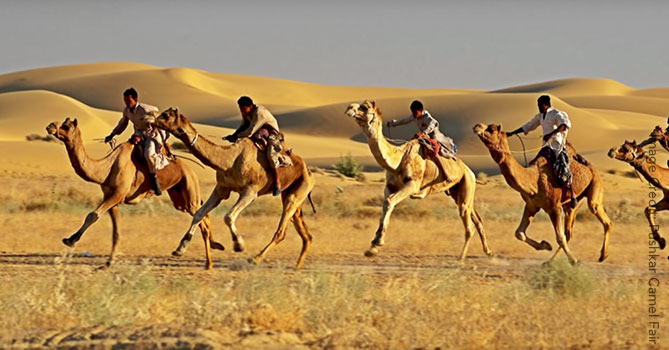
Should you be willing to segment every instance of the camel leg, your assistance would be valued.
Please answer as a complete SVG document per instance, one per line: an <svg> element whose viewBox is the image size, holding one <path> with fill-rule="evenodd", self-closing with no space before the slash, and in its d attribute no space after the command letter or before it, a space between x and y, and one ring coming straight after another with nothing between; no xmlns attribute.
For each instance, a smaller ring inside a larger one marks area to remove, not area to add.
<svg viewBox="0 0 669 350"><path fill-rule="evenodd" d="M203 206L198 209L193 216L190 227L182 239L178 247L172 254L174 256L181 256L185 251L192 237L195 230L209 213L212 210L220 203L222 199L215 188ZM208 237L204 237L204 232L202 237L205 238L206 268L211 270L212 264L208 241Z"/></svg>
<svg viewBox="0 0 669 350"><path fill-rule="evenodd" d="M588 195L588 205L590 210L598 219L602 223L604 230L604 234L603 243L599 260L601 262L607 258L608 254L608 242L610 234L613 225L612 222L606 213L603 206L603 188L600 182L592 182L591 191Z"/></svg>
<svg viewBox="0 0 669 350"><path fill-rule="evenodd" d="M297 263L296 268L297 270L301 269L309 247L312 241L312 237L308 230L303 218L303 213L300 207L296 212L293 217L293 222L295 227L303 242L302 248Z"/></svg>
<svg viewBox="0 0 669 350"><path fill-rule="evenodd" d="M397 192L391 193L387 186L384 195L383 211L375 237L372 241L369 249L365 253L365 255L370 257L378 254L378 247L383 246L384 244L384 236L389 222L390 216L395 206L410 195L415 192L418 185L415 181L409 181L402 186Z"/></svg>
<svg viewBox="0 0 669 350"><path fill-rule="evenodd" d="M462 203L459 207L459 213L465 229L465 240L459 259L460 261L464 261L467 251L470 240L473 234L472 229L472 225L471 219L472 213L471 206L466 204L467 203Z"/></svg>
<svg viewBox="0 0 669 350"><path fill-rule="evenodd" d="M564 251L572 265L575 265L578 261L571 251L567 244L566 237L563 231L564 227L562 222L562 213L561 208L557 207L549 213L556 235L556 239L559 245ZM560 253L560 249L557 249L553 256L549 260L550 263L555 260Z"/></svg>
<svg viewBox="0 0 669 350"><path fill-rule="evenodd" d="M279 224L272 239L270 241L255 257L249 259L249 262L256 264L262 261L266 254L273 246L278 244L285 239L286 231L288 223L292 217L296 214L297 210L300 208L306 197L307 193L300 193L300 191L296 191L292 193L288 193L288 190L281 193L283 201L283 209ZM301 256L295 269L299 269L303 257ZM303 251L306 249L303 245Z"/></svg>
<svg viewBox="0 0 669 350"><path fill-rule="evenodd" d="M64 244L70 247L74 247L75 243L79 241L81 237L89 227L99 219L100 215L106 212L113 207L119 204L123 200L123 195L118 191L110 194L106 194L103 200L95 210L87 215L83 224L80 229L68 238L64 238L62 241Z"/></svg>
<svg viewBox="0 0 669 350"><path fill-rule="evenodd" d="M582 203L583 202L578 202L575 208L571 208L571 204L567 204L563 206L563 210L565 213L565 220L564 225L566 241L569 242L573 237L573 228L575 221L576 216L579 209Z"/></svg>
<svg viewBox="0 0 669 350"><path fill-rule="evenodd" d="M474 188L467 186L467 178L464 178L461 182L451 188L449 193L453 194L453 197L458 207L459 213L465 229L465 238L462 250L459 259L460 261L464 261L473 232L472 227L472 217L474 214L473 206L474 200Z"/></svg>
<svg viewBox="0 0 669 350"><path fill-rule="evenodd" d="M114 255L118 242L119 238L118 225L118 217L119 213L118 204L109 210L108 213L110 216L112 224L112 245L110 254L108 260L106 264L109 267L113 261Z"/></svg>
<svg viewBox="0 0 669 350"><path fill-rule="evenodd" d="M472 212L471 218L476 228L482 244L482 248L484 252L488 257L492 257L494 255L492 251L488 246L487 240L485 234L483 226L482 219L476 209L474 208Z"/></svg>
<svg viewBox="0 0 669 350"><path fill-rule="evenodd" d="M529 226L532 220L536 214L539 210L538 208L531 207L526 203L521 221L518 227L515 232L515 237L519 240L525 242L531 246L536 250L552 250L550 243L544 240L540 243L534 240L527 236L525 232Z"/></svg>
<svg viewBox="0 0 669 350"><path fill-rule="evenodd" d="M233 243L233 250L236 252L242 252L244 249L244 243L243 238L239 235L235 224L236 220L242 211L257 198L257 191L251 187L247 187L241 192L237 201L225 215L224 220L230 231Z"/></svg>
<svg viewBox="0 0 669 350"><path fill-rule="evenodd" d="M649 223L651 230L652 234L652 238L659 244L660 249L664 249L666 245L666 240L660 235L659 230L659 226L657 226L655 220L655 216L657 212L669 209L669 203L666 197L659 202L653 205L647 207L644 211L644 213Z"/></svg>
<svg viewBox="0 0 669 350"><path fill-rule="evenodd" d="M581 202L577 203L577 207L572 209L570 203L567 204L562 207L566 215L564 225L566 241L569 242L573 236L573 227L575 219L578 209L580 206ZM562 251L562 247L559 245L551 260L555 260L560 255Z"/></svg>

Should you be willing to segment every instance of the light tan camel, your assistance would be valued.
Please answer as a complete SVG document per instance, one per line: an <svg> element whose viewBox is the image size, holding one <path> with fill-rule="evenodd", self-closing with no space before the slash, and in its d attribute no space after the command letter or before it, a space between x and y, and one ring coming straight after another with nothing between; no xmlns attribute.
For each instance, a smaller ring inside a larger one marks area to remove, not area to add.
<svg viewBox="0 0 669 350"><path fill-rule="evenodd" d="M537 242L526 235L526 231L536 213L543 209L549 215L555 231L559 247L548 262L553 261L563 249L572 264L577 263L577 259L568 247L568 242L573 234L573 226L576 214L582 202L583 197L587 197L590 210L597 217L604 227L604 238L599 261L604 261L608 256L607 247L612 224L605 212L602 202L603 198L603 185L598 173L592 164L586 165L574 160L575 150L567 143L568 156L573 160L569 162L572 176L572 188L578 202L576 208L572 209L569 204L570 194L558 187L550 165L543 157L532 163L527 167L521 166L511 154L508 143L506 133L502 131L502 126L493 124L488 125L478 124L473 127L474 131L488 149L493 159L499 167L506 181L514 190L518 191L525 202L523 217L515 233L516 238L527 243L537 250L552 250L551 246L547 241ZM563 227L562 220L562 208L566 216Z"/></svg>
<svg viewBox="0 0 669 350"><path fill-rule="evenodd" d="M216 170L216 185L210 196L201 209L197 211L189 228L178 247L173 254L179 255L185 250L195 228L203 217L217 206L221 201L229 198L231 192L240 193L239 199L225 215L224 220L231 233L235 251L239 252L243 251L243 238L238 234L235 222L241 211L253 202L258 196L273 193L273 177L267 170L270 166L264 152L260 152L249 138L244 138L233 144L224 146L215 144L197 132L191 123L176 109L169 108L156 119L156 125L178 137L195 156L205 164ZM260 263L270 248L284 240L288 223L292 220L295 227L303 242L302 249L295 268L300 269L308 251L312 238L303 219L302 206L314 187L315 181L313 176L302 159L294 154L290 154L293 165L281 168L279 173L281 177L283 210L278 227L271 241L253 258L248 259L253 263Z"/></svg>
<svg viewBox="0 0 669 350"><path fill-rule="evenodd" d="M481 218L474 207L474 197L476 182L474 174L460 159L454 160L442 160L444 170L448 172L449 182L444 181L444 177L434 161L425 159L417 140L412 140L399 146L393 145L387 141L382 132L382 125L381 112L374 101L365 101L361 104L350 104L345 113L356 121L367 138L370 149L378 164L386 170L386 184L384 195L383 211L375 237L365 255L372 256L378 254L378 248L384 245L384 236L389 223L390 216L395 206L406 198L421 199L433 193L445 193L453 198L457 205L465 230L465 241L460 256L460 261L465 259L472 234L472 220L475 225L481 240L484 253L490 256L494 255L487 245Z"/></svg>
<svg viewBox="0 0 669 350"><path fill-rule="evenodd" d="M60 126L56 121L46 127L48 133L53 135L64 143L71 163L76 173L86 181L99 184L103 193L103 200L94 211L89 213L80 229L68 238L62 240L65 245L73 247L89 227L98 220L101 215L108 211L112 222L112 247L107 266L111 264L119 238L118 219L118 205L122 203L129 204L137 204L143 199L153 194L148 177L149 172L141 156L133 155L133 145L126 142L122 143L102 159L93 159L88 156L83 145L81 133L78 127L77 119L71 120L67 118ZM197 175L178 159L158 172L158 181L161 188L166 188L175 209L194 215L202 203ZM205 243L206 267L210 269L212 264L208 242L213 249L223 250L224 246L214 241L208 216L199 225Z"/></svg>
<svg viewBox="0 0 669 350"><path fill-rule="evenodd" d="M650 183L654 187L662 190L663 194L663 198L657 202L651 199L654 203L645 208L644 213L649 223L652 233L652 237L658 244L660 249L664 249L666 245L666 240L659 234L659 227L655 222L655 217L657 212L669 209L669 169L660 166L655 163L655 146L648 150L648 154L634 141L626 141L617 149L611 148L608 153L609 157L628 163Z"/></svg>

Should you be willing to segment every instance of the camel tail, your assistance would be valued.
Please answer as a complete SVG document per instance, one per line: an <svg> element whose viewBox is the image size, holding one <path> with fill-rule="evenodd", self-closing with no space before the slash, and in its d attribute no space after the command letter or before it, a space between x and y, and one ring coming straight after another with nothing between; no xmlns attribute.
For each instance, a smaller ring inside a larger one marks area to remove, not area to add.
<svg viewBox="0 0 669 350"><path fill-rule="evenodd" d="M316 209L311 197L311 193L310 191L307 197L311 205L313 212L313 213L317 213Z"/></svg>

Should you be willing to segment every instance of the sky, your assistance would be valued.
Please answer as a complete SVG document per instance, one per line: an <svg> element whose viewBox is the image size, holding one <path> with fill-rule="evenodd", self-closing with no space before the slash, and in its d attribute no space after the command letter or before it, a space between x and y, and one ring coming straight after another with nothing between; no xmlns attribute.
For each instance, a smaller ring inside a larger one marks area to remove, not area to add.
<svg viewBox="0 0 669 350"><path fill-rule="evenodd" d="M0 0L0 73L50 66L107 61L139 62L164 67L189 67L213 72L257 75L331 85L379 86L414 88L466 88L491 90L523 84L570 77L592 77L613 79L636 88L669 87L669 20L669 1L531 1L527 0L507 1L317 1L295 0L273 1L74 1Z"/></svg>

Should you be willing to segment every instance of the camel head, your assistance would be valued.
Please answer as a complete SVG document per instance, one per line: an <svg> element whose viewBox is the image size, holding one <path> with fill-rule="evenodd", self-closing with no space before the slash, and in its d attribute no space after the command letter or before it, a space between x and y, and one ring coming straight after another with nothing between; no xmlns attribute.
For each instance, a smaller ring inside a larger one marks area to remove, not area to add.
<svg viewBox="0 0 669 350"><path fill-rule="evenodd" d="M618 149L612 148L609 150L608 155L611 158L630 163L637 159L642 158L645 154L642 148L637 145L636 141L625 141Z"/></svg>
<svg viewBox="0 0 669 350"><path fill-rule="evenodd" d="M473 131L481 140L487 148L501 151L508 148L508 145L506 133L502 129L502 124L491 124L487 125L480 123L473 126Z"/></svg>
<svg viewBox="0 0 669 350"><path fill-rule="evenodd" d="M167 131L173 134L178 137L184 135L187 131L191 131L192 127L186 118L181 114L179 112L178 108L174 108L170 107L170 108L164 111L155 119L155 123L158 127Z"/></svg>
<svg viewBox="0 0 669 350"><path fill-rule="evenodd" d="M81 138L79 129L78 128L78 122L76 118L72 120L68 116L59 127L59 122L53 122L49 124L46 128L48 134L52 135L63 142L67 145L72 145L76 140Z"/></svg>
<svg viewBox="0 0 669 350"><path fill-rule="evenodd" d="M664 138L665 132L665 131L661 126L657 125L650 134L649 136L657 140L661 140Z"/></svg>
<svg viewBox="0 0 669 350"><path fill-rule="evenodd" d="M370 129L374 126L378 126L382 125L381 112L377 106L374 100L365 100L360 104L354 103L349 105L344 113L348 116L355 119L355 120L362 128L366 129Z"/></svg>

